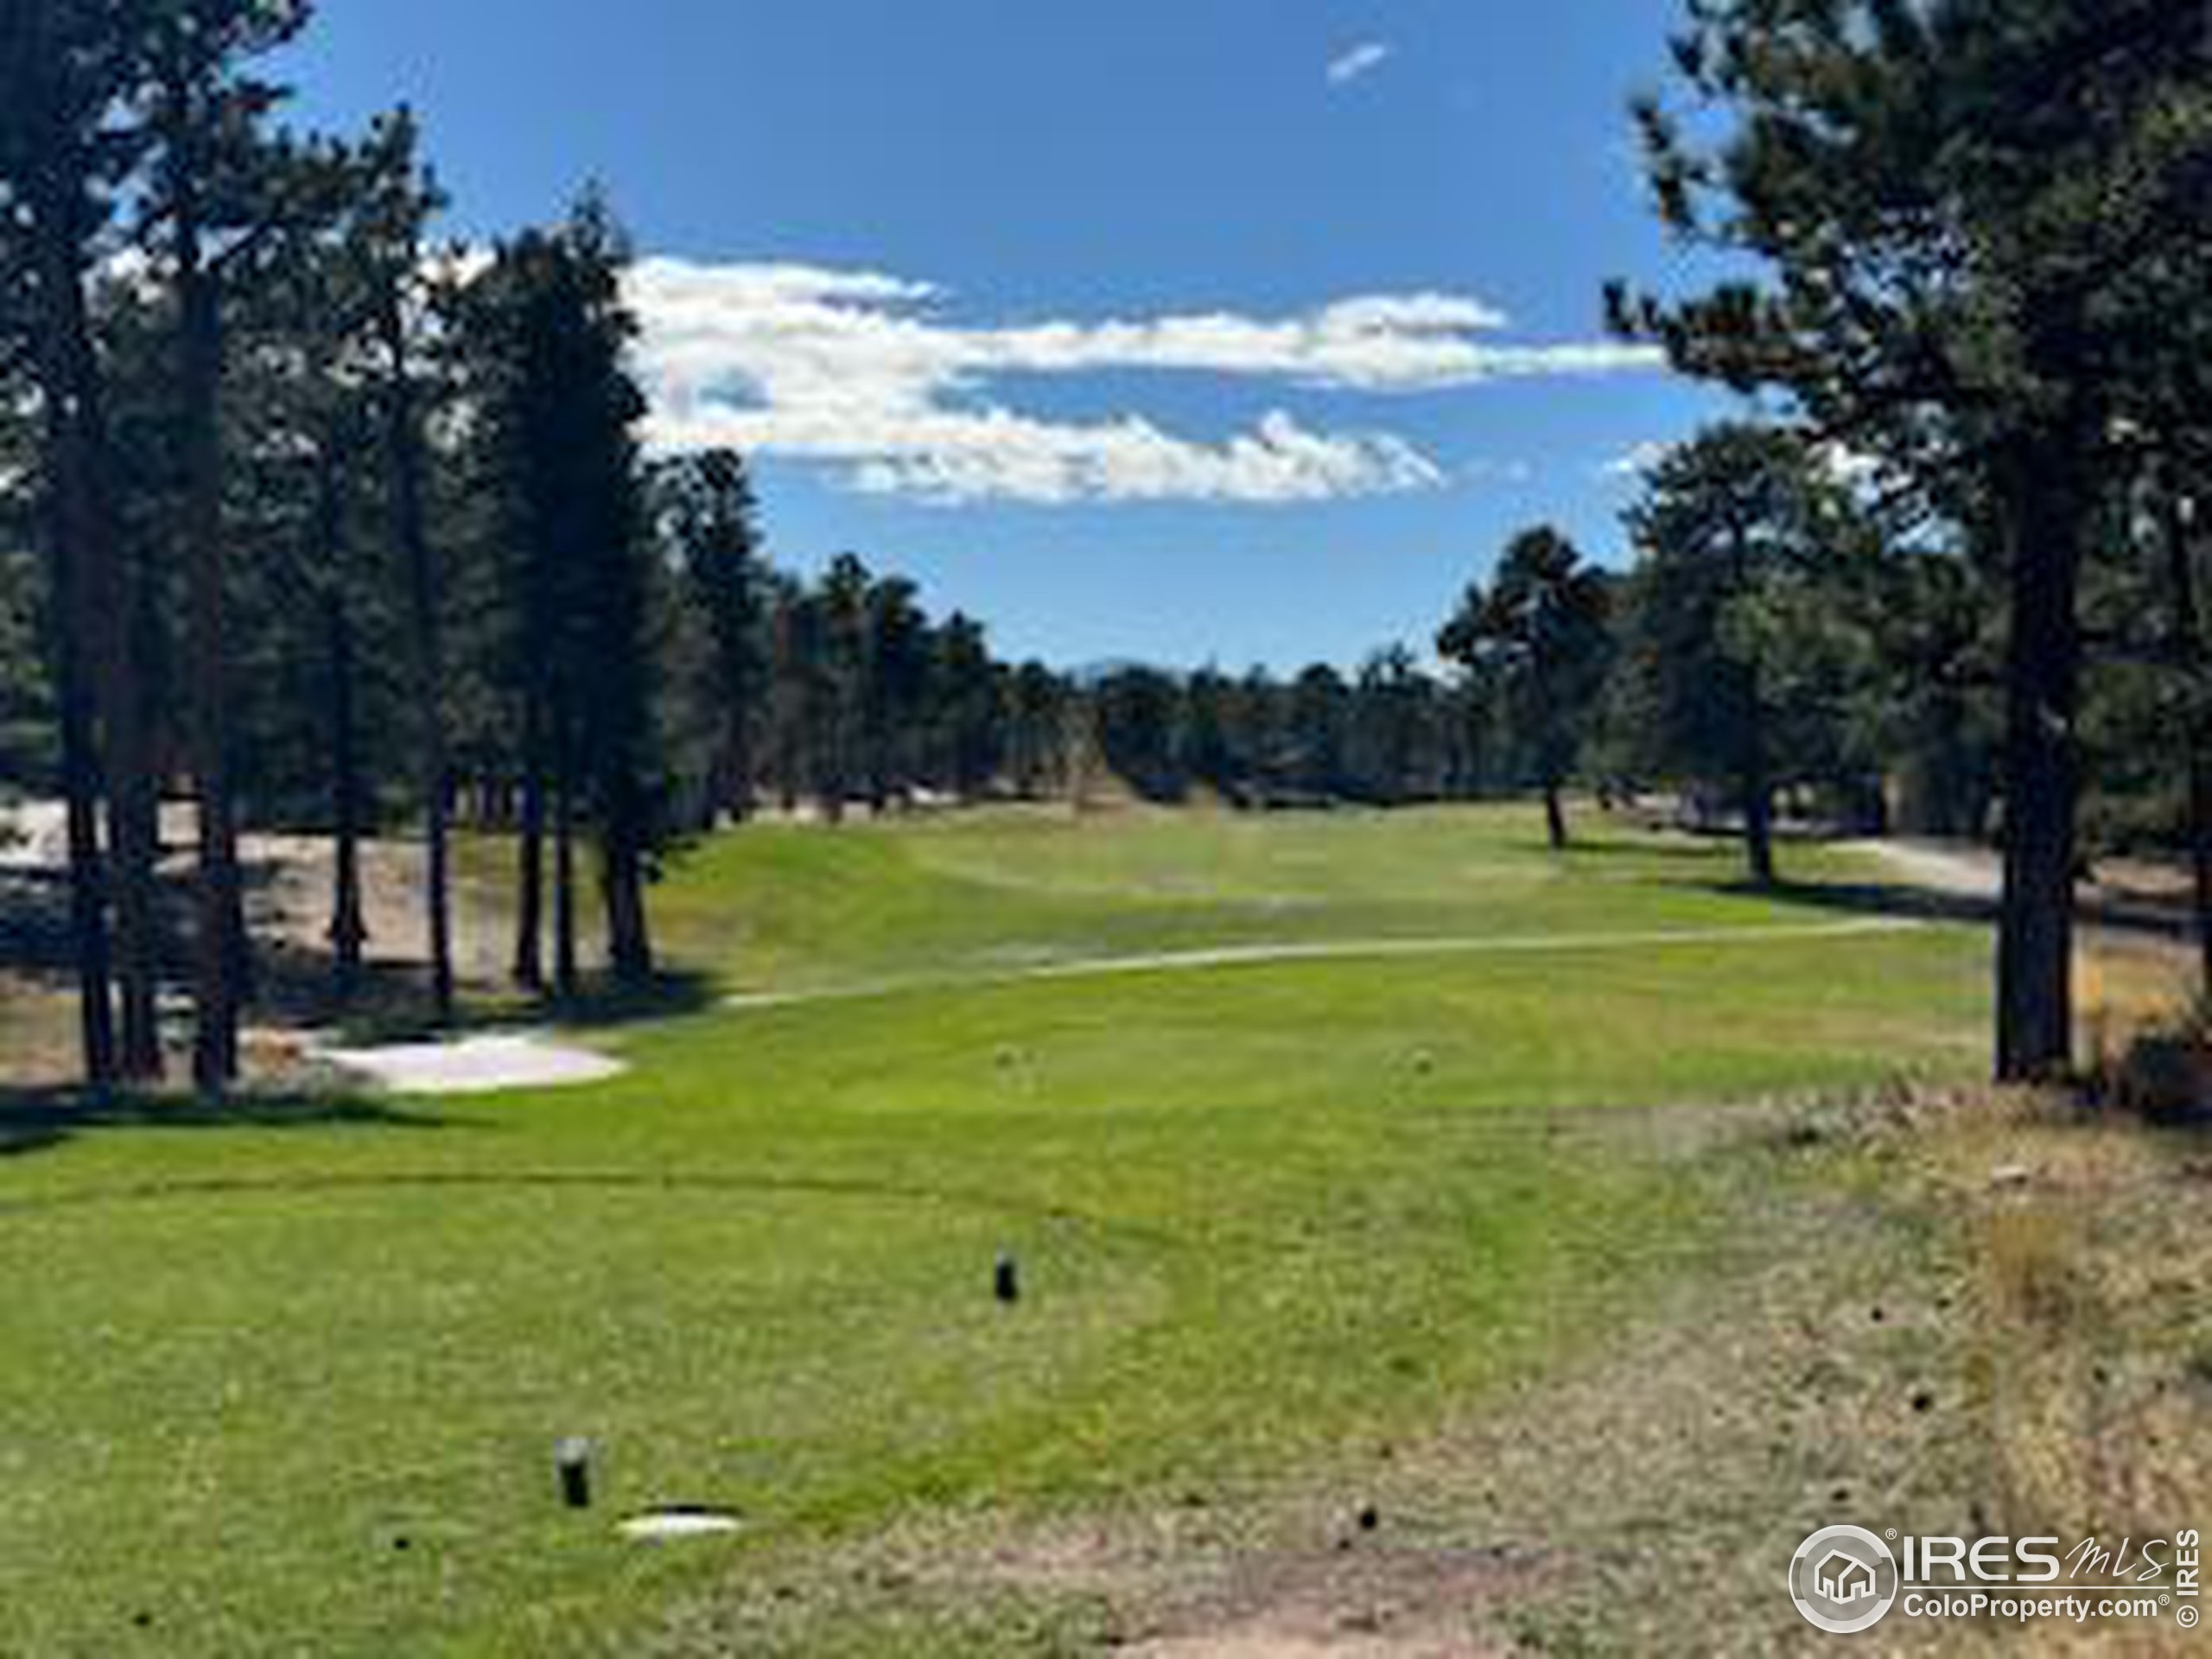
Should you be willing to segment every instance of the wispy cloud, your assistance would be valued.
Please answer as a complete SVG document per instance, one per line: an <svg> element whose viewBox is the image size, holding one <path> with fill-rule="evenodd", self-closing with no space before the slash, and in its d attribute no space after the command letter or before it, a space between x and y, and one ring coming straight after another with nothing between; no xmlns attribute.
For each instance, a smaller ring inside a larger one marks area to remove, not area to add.
<svg viewBox="0 0 2212 1659"><path fill-rule="evenodd" d="M1376 71L1395 55L1395 48L1385 41L1369 41L1356 44L1332 59L1326 66L1326 79L1331 86L1339 87L1350 86Z"/></svg>
<svg viewBox="0 0 2212 1659"><path fill-rule="evenodd" d="M1626 451L1603 463L1596 469L1601 477L1614 480L1631 482L1640 480L1656 471L1673 452L1676 446L1670 442L1653 440L1637 443Z"/></svg>
<svg viewBox="0 0 2212 1659"><path fill-rule="evenodd" d="M651 438L663 450L721 445L830 465L850 487L947 503L1007 499L1041 503L1153 500L1299 502L1438 487L1446 472L1409 441L1387 431L1316 431L1287 412L1270 412L1249 430L1211 442L1175 435L1135 411L1098 421L1053 421L1023 413L993 394L997 383L1021 377L1064 377L1116 371L1182 372L1337 392L1400 393L1446 391L1503 378L1597 374L1653 366L1652 353L1606 341L1529 346L1495 340L1508 319L1477 299L1438 293L1358 296L1283 318L1212 311L1120 319L969 326L946 319L946 296L932 285L886 274L787 264L711 264L657 257L633 269L629 293L642 323L638 360L652 403Z"/></svg>
<svg viewBox="0 0 2212 1659"><path fill-rule="evenodd" d="M1878 457L1834 442L1822 442L1813 446L1812 457L1834 483L1847 490L1866 491L1877 488L1885 480L1885 465ZM1600 478L1620 482L1639 483L1653 474L1682 447L1680 442L1653 440L1639 442L1595 469Z"/></svg>

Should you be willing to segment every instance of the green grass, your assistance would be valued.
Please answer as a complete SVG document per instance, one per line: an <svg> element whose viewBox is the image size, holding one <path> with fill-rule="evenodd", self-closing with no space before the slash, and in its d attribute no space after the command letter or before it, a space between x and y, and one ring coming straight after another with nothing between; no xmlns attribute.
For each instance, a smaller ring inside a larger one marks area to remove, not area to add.
<svg viewBox="0 0 2212 1659"><path fill-rule="evenodd" d="M1519 810L1256 820L1128 814L1083 823L1006 813L872 830L747 831L700 849L659 896L665 938L728 988L906 985L880 995L763 1010L709 1009L612 1036L633 1070L601 1089L376 1112L265 1109L246 1122L20 1122L1 1160L0 1655L631 1652L675 1614L710 1610L765 1551L957 1509L1020 1516L1238 1484L1324 1464L1349 1436L1419 1430L1602 1334L1656 1277L1694 1269L1726 1218L1725 1158L1654 1108L1964 1068L1977 1056L1986 944L1967 931L1272 965L1017 984L921 985L1027 963L1231 943L1758 928L1834 919L1818 893L1745 893L1729 848L1629 835L1555 859ZM555 1507L549 1452L569 1433L599 1441L608 1503L727 1503L749 1522L738 1545L641 1552ZM1000 1249L1020 1254L1029 1294L1010 1311L988 1295ZM1807 877L1851 875L1833 856L1797 854Z"/></svg>
<svg viewBox="0 0 2212 1659"><path fill-rule="evenodd" d="M760 829L702 849L655 908L661 931L688 960L712 964L742 988L810 986L901 976L1021 968L1052 962L1244 942L1586 933L1772 924L1773 904L1737 887L1741 856L1728 844L1632 832L1600 832L1563 857L1550 854L1531 815L1510 810L1252 816L1137 813L1077 821L1054 810L928 819L882 830ZM1785 854L1789 875L1815 881L1846 872L1837 854L1802 848Z"/></svg>

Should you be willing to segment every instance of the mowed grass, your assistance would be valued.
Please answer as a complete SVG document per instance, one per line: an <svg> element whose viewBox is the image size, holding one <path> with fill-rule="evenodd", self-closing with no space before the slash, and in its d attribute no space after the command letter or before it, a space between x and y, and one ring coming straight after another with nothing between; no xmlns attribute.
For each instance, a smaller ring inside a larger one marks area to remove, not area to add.
<svg viewBox="0 0 2212 1659"><path fill-rule="evenodd" d="M1979 1056L1986 942L1963 928L1812 938L1848 912L1834 892L1744 893L1731 848L1618 831L1554 858L1528 812L1483 810L1250 820L1131 813L1080 822L1014 812L878 828L746 830L696 851L658 896L666 940L726 990L888 988L855 999L688 1014L613 1037L632 1070L605 1087L455 1103L272 1103L235 1120L0 1121L0 1654L622 1653L699 1628L771 1552L957 1510L1019 1516L1217 1491L1321 1466L1353 1436L1416 1432L1602 1336L1663 1276L1701 1270L1739 1174L1700 1114L1649 1109L1972 1068ZM1281 963L1023 982L962 982L1028 964L1235 944L1489 937L1554 941L1542 951ZM726 1504L747 1523L736 1541L649 1550L612 1537L613 1515L658 1502ZM556 1503L550 1450L567 1433L599 1445L601 1508L579 1518ZM1020 1260L1024 1300L997 1306L991 1267L1001 1249ZM1814 882L1865 874L1802 851L1792 871Z"/></svg>
<svg viewBox="0 0 2212 1659"><path fill-rule="evenodd" d="M1079 820L1052 810L941 817L830 835L806 829L762 829L709 844L685 861L684 880L661 894L655 912L664 937L688 960L711 965L741 988L788 988L993 970L1228 944L1371 939L1596 935L1655 929L1774 925L1777 909L1738 888L1741 855L1728 844L1614 828L1592 817L1580 842L1563 856L1548 851L1538 821L1519 809L1272 816L1133 811ZM1802 847L1785 855L1789 875L1809 883L1864 874L1829 850ZM1820 917L1792 906L1793 924Z"/></svg>

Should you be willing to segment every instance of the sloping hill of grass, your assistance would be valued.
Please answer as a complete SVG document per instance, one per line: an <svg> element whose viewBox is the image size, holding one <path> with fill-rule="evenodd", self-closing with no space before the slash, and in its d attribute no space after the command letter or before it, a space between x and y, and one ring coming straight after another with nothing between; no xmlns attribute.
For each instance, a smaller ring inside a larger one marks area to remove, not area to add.
<svg viewBox="0 0 2212 1659"><path fill-rule="evenodd" d="M687 962L714 966L743 988L783 988L1244 944L1378 938L1508 938L1768 925L1823 914L1745 890L1733 846L1594 823L1565 856L1546 848L1540 817L1522 808L1259 816L1130 810L1080 820L1051 809L966 815L843 829L763 826L709 843L688 856L655 910L664 935ZM1811 883L1859 872L1840 855L1810 846L1786 853L1789 874Z"/></svg>

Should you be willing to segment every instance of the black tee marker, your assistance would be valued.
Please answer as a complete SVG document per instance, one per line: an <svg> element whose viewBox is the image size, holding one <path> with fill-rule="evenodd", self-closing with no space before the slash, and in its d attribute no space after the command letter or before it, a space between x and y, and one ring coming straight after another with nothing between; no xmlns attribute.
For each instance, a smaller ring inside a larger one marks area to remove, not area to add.
<svg viewBox="0 0 2212 1659"><path fill-rule="evenodd" d="M1000 1304L1011 1306L1018 1302L1020 1297L1019 1267L1016 1259L1009 1253L1001 1253L996 1261L994 1279L995 1294Z"/></svg>
<svg viewBox="0 0 2212 1659"><path fill-rule="evenodd" d="M563 1502L571 1510L588 1510L592 1503L590 1470L591 1449L588 1441L574 1437L563 1440L556 1448L556 1461Z"/></svg>

